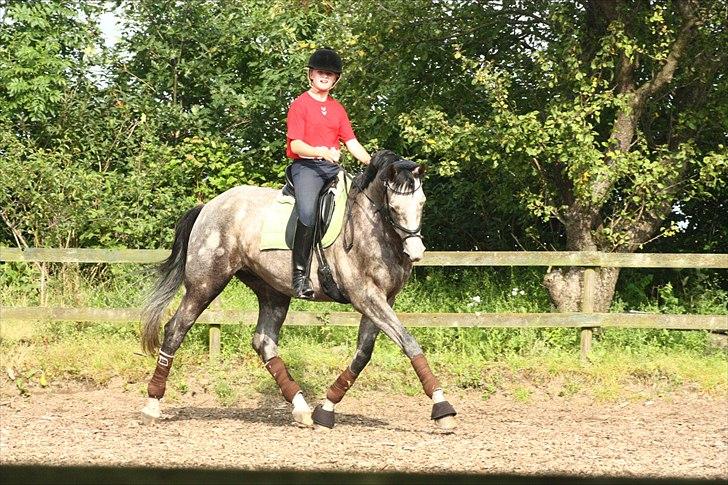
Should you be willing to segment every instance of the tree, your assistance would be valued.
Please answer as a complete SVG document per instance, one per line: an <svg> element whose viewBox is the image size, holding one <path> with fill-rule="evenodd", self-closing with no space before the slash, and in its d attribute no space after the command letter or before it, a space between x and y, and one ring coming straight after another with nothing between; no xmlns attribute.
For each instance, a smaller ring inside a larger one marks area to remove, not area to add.
<svg viewBox="0 0 728 485"><path fill-rule="evenodd" d="M677 233L683 241L699 241L704 250L714 250L726 236L721 220L699 212L725 210L727 113L726 10L721 2L613 0L550 1L544 0L368 0L309 2L304 0L188 1L116 0L126 34L113 51L105 49L95 20L109 2L76 0L3 1L0 13L0 164L13 177L2 182L2 243L16 243L20 235L32 244L151 247L169 243L171 223L188 206L238 184L279 185L287 162L284 156L286 107L307 86L302 65L317 46L332 46L345 60L344 77L334 93L347 107L360 140L370 148L385 147L431 165L425 228L429 246L440 249L553 249L633 251ZM581 270L553 270L545 280L559 309L577 308ZM608 307L618 272L602 270L599 309ZM33 186L32 179L45 180L43 187Z"/></svg>
<svg viewBox="0 0 728 485"><path fill-rule="evenodd" d="M195 0L182 3L143 0L121 2L126 35L117 48L124 54L115 67L115 85L121 99L149 119L158 121L157 136L160 142L174 146L189 138L197 137L207 143L229 146L229 171L235 182L261 185L281 182L285 167L285 119L288 103L306 87L303 66L325 32L339 33L333 26L326 5L305 6L306 1L292 9L291 2L255 0L243 2L229 0L214 2ZM218 176L214 169L205 173L212 178Z"/></svg>
<svg viewBox="0 0 728 485"><path fill-rule="evenodd" d="M440 172L482 169L510 178L509 187L519 187L518 201L544 220L556 219L564 226L565 250L633 252L657 237L674 235L678 228L663 225L676 204L712 196L728 179L728 157L724 143L728 129L725 107L727 54L722 47L728 40L725 6L720 2L698 4L692 1L654 2L588 0L545 6L540 2L510 2L523 7L516 15L547 26L521 47L535 60L534 70L514 77L502 60L453 51L453 57L462 58L462 73L487 92L479 101L491 113L483 119L430 107L401 117L407 138L438 159ZM583 269L553 270L543 280L559 310L575 310L578 306ZM598 274L597 310L606 310L611 302L619 270L605 267ZM487 5L495 11L496 1Z"/></svg>

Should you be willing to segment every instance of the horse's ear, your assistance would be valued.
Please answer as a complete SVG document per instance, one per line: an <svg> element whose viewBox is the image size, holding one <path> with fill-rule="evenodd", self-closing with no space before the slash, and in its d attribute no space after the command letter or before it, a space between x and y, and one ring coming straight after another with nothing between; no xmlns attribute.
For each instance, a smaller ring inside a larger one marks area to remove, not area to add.
<svg viewBox="0 0 728 485"><path fill-rule="evenodd" d="M420 178L424 177L424 176L426 172L426 165L422 164L420 164L412 170L412 173L415 177Z"/></svg>

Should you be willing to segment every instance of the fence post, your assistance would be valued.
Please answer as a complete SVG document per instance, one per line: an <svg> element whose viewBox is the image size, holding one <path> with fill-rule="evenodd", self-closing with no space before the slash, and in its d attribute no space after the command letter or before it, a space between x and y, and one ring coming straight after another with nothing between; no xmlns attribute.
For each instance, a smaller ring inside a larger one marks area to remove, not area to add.
<svg viewBox="0 0 728 485"><path fill-rule="evenodd" d="M587 268L584 273L583 279L581 301L581 312L586 313L593 313L594 309L594 297L596 281L596 272L594 268ZM593 328L584 326L581 330L580 341L580 355L582 362L586 362L591 351Z"/></svg>
<svg viewBox="0 0 728 485"><path fill-rule="evenodd" d="M216 323L211 323L209 326L209 357L212 361L218 359L221 351L221 325ZM211 310L220 310L222 307L220 295L207 307Z"/></svg>

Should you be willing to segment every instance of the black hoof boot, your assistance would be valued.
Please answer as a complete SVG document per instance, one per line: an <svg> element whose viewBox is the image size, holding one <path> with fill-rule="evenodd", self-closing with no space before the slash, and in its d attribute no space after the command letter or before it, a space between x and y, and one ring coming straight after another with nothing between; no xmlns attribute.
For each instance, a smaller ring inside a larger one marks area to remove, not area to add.
<svg viewBox="0 0 728 485"><path fill-rule="evenodd" d="M434 420L440 419L447 416L453 416L457 415L457 413L452 405L447 401L443 401L434 404L432 408L431 419Z"/></svg>
<svg viewBox="0 0 728 485"><path fill-rule="evenodd" d="M292 252L292 284L294 296L298 298L307 299L313 299L315 295L309 277L313 244L314 244L315 227L309 227L298 221L295 234Z"/></svg>
<svg viewBox="0 0 728 485"><path fill-rule="evenodd" d="M330 429L334 427L335 423L335 413L332 411L328 411L323 409L322 405L318 404L315 408L313 412L312 417L314 423L325 427Z"/></svg>

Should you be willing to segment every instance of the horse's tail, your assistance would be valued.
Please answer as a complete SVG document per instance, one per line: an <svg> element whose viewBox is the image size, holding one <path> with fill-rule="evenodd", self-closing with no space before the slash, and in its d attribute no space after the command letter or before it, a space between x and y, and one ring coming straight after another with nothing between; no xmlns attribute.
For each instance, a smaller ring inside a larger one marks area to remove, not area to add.
<svg viewBox="0 0 728 485"><path fill-rule="evenodd" d="M176 226L172 251L169 257L159 265L157 269L158 277L154 289L143 310L141 322L141 342L143 350L150 354L154 354L160 345L159 330L163 313L184 280L186 259L189 239L192 228L204 205L198 205L190 210L181 217Z"/></svg>

